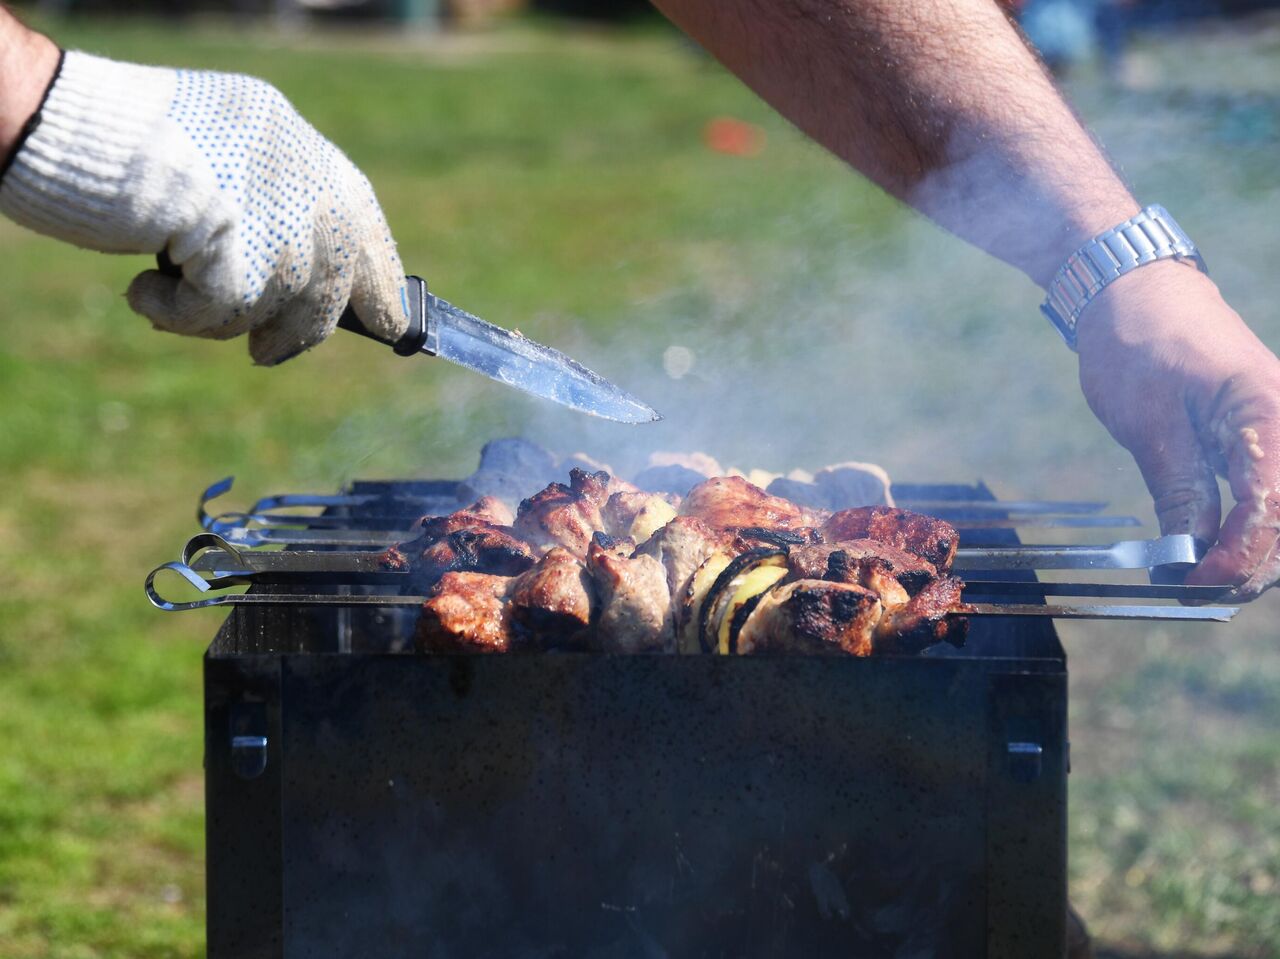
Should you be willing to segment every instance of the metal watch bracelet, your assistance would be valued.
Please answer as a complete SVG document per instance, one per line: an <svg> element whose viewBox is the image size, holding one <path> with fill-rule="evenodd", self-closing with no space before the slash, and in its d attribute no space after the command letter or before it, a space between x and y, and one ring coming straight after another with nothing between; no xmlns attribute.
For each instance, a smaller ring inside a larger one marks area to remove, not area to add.
<svg viewBox="0 0 1280 959"><path fill-rule="evenodd" d="M1208 270L1196 246L1168 212L1161 205L1150 205L1130 219L1096 236L1069 257L1050 283L1041 311L1056 328L1069 348L1076 350L1076 329L1079 316L1098 293L1116 279L1144 265L1169 258L1188 261L1206 274Z"/></svg>

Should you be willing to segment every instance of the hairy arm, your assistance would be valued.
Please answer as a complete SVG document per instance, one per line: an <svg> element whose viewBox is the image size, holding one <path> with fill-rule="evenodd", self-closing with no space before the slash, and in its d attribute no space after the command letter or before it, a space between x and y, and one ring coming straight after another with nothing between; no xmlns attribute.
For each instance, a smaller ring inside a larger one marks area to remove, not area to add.
<svg viewBox="0 0 1280 959"><path fill-rule="evenodd" d="M1140 207L993 0L654 0L655 4L796 125L887 190L954 233L1020 269L1045 287L1069 254L1093 236L1132 216ZM1217 544L1190 580L1234 585L1242 598L1254 597L1280 578L1280 362L1221 298L1213 282L1186 265L1166 260L1134 271L1109 285L1079 317L1080 383L1090 406L1114 437L1132 452L1149 488L1164 532L1192 534ZM1215 469L1228 475L1236 504L1222 525Z"/></svg>
<svg viewBox="0 0 1280 959"><path fill-rule="evenodd" d="M51 81L58 62L58 48L49 39L25 27L4 8L0 6L0 163L10 156L26 124L38 107Z"/></svg>
<svg viewBox="0 0 1280 959"><path fill-rule="evenodd" d="M987 0L658 0L657 5L793 123L887 190L963 238L1011 263L1044 286L1069 254L1094 235L1135 214L1139 207L998 6Z"/></svg>

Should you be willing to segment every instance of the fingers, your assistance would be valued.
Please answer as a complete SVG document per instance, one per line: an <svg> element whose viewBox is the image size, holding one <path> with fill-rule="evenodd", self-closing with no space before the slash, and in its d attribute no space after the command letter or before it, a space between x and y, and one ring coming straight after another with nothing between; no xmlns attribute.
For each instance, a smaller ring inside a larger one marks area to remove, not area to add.
<svg viewBox="0 0 1280 959"><path fill-rule="evenodd" d="M1189 418L1182 410L1175 421L1152 426L1151 432L1143 441L1130 447L1152 497L1162 534L1190 534L1206 542L1213 542L1217 535L1221 506L1216 476Z"/></svg>
<svg viewBox="0 0 1280 959"><path fill-rule="evenodd" d="M134 278L125 294L132 309L150 320L155 328L165 331L211 339L227 339L241 334L249 330L255 319L251 314L231 309L209 297L184 278L175 278L153 270L143 272Z"/></svg>
<svg viewBox="0 0 1280 959"><path fill-rule="evenodd" d="M351 273L334 273L323 279L318 278L282 305L275 314L249 332L249 351L255 363L264 366L273 366L292 358L320 343L333 332L350 295Z"/></svg>
<svg viewBox="0 0 1280 959"><path fill-rule="evenodd" d="M398 338L407 330L409 319L404 270L393 239L370 186L362 177L361 193L364 197L364 221L358 230L360 251L356 263L351 291L350 303L363 324L374 332L388 339Z"/></svg>
<svg viewBox="0 0 1280 959"><path fill-rule="evenodd" d="M1223 427L1220 438L1227 461L1229 481L1236 504L1228 515L1219 534L1217 544L1187 579L1188 583L1204 585L1232 585L1241 599L1256 597L1280 577L1280 418L1251 419L1257 426Z"/></svg>

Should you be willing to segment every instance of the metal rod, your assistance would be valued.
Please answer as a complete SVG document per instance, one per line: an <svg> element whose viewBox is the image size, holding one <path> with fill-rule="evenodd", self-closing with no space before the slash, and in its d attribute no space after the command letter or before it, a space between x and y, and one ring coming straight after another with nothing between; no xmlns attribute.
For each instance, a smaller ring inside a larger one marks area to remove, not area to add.
<svg viewBox="0 0 1280 959"><path fill-rule="evenodd" d="M988 513L1069 514L1085 514L1101 512L1109 504L1105 502L1087 501L1017 501L995 500L897 500L900 507L923 512L938 511L942 513L960 511L968 511Z"/></svg>
<svg viewBox="0 0 1280 959"><path fill-rule="evenodd" d="M1139 569L1173 565L1194 565L1204 554L1207 548L1187 534L1175 534L1148 540L1132 540L1103 545L1025 545L1002 547L962 548L957 551L954 568L958 570L1113 569Z"/></svg>
<svg viewBox="0 0 1280 959"><path fill-rule="evenodd" d="M1182 621L1227 622L1239 612L1239 607L1213 607L1086 605L992 604L991 603L963 604L955 612L962 615L1008 617L1048 617L1058 619L1121 619L1143 621Z"/></svg>
<svg viewBox="0 0 1280 959"><path fill-rule="evenodd" d="M1165 599L1202 602L1229 598L1231 588L1226 586L1203 586L1107 583L1041 582L982 580L966 579L965 593L973 595L1053 596L1146 599Z"/></svg>

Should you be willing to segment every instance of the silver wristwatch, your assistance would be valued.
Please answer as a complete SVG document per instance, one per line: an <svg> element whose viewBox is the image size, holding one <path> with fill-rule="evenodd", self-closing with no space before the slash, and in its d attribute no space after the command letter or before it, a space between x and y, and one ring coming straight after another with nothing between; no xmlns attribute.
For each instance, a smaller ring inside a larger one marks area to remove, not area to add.
<svg viewBox="0 0 1280 959"><path fill-rule="evenodd" d="M1116 279L1146 264L1169 258L1184 260L1194 264L1201 272L1209 272L1195 245L1163 206L1151 205L1132 218L1095 237L1069 257L1050 283L1041 311L1055 327L1072 350L1076 350L1076 325L1082 311L1100 291Z"/></svg>

